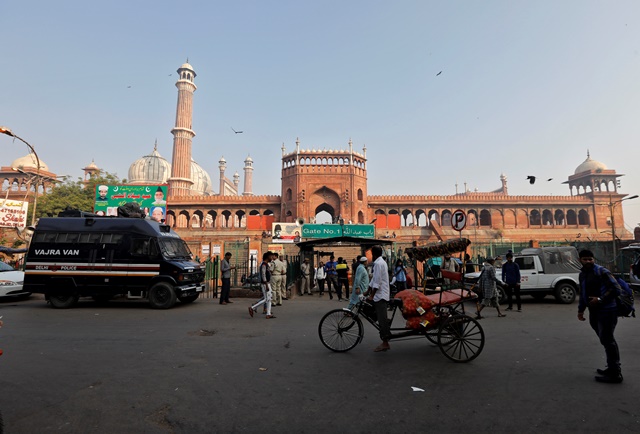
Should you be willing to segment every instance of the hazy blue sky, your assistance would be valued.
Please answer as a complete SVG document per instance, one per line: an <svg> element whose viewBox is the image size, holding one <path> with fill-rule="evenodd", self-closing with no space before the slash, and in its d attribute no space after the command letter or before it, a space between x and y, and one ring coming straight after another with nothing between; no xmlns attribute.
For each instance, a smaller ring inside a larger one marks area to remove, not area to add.
<svg viewBox="0 0 640 434"><path fill-rule="evenodd" d="M369 194L453 194L465 184L485 192L500 187L499 174L508 175L510 193L569 195L568 185L561 184L590 153L593 158L622 174L622 193L640 194L640 2L636 0L510 1L249 1L112 1L107 2L4 0L1 14L0 122L31 143L53 172L80 177L82 168L94 159L98 166L125 179L130 163L151 152L157 138L159 152L170 161L177 94L176 69L188 58L197 73L193 126L193 158L210 174L217 193L218 159L226 157L229 177L237 170L242 175L243 161L249 153L254 160L254 194L280 194L280 163L282 143L291 152L299 136L302 148L346 149L350 137L357 151L367 144ZM2 166L27 153L25 145L1 137ZM624 202L626 225L630 230L640 222L639 199ZM527 174L555 180L527 184ZM245 133L233 134L232 127Z"/></svg>

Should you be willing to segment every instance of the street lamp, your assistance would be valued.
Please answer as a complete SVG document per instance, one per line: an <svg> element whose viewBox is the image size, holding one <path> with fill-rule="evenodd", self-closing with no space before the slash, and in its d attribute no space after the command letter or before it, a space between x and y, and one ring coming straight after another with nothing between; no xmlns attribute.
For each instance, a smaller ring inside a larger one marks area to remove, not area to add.
<svg viewBox="0 0 640 434"><path fill-rule="evenodd" d="M615 227L615 219L614 214L615 206L623 201L628 200L635 199L639 197L638 195L635 195L628 197L615 201L611 201L611 195L609 195L609 201L608 205L610 213L611 226L612 242L613 262L613 266L614 270L612 271L617 271L617 251Z"/></svg>
<svg viewBox="0 0 640 434"><path fill-rule="evenodd" d="M30 151L34 154L36 161L36 186L34 190L34 200L31 225L34 226L36 219L36 214L38 191L38 183L40 175L40 161L38 156L34 148L27 141L16 135L7 127L0 126L0 133L10 136L21 141L29 147Z"/></svg>

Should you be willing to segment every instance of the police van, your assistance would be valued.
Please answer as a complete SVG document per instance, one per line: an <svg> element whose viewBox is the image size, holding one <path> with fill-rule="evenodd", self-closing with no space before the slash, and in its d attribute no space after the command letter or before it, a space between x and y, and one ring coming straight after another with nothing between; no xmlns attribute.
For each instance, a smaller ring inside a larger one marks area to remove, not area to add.
<svg viewBox="0 0 640 434"><path fill-rule="evenodd" d="M26 258L24 285L25 291L44 294L47 301L55 308L69 308L75 305L80 297L91 297L100 303L122 294L131 299L148 299L150 306L157 309L167 309L173 307L177 300L186 304L195 301L204 289L204 270L194 261L187 245L168 225L142 218L104 217L81 212L79 217L64 217L40 218L35 228Z"/></svg>

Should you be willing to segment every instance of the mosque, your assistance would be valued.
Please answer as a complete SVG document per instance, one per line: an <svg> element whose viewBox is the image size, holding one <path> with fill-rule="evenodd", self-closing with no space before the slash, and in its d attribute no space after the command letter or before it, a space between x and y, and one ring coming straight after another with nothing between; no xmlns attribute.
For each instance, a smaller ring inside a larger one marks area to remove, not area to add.
<svg viewBox="0 0 640 434"><path fill-rule="evenodd" d="M374 224L376 238L393 237L400 244L416 241L420 244L464 236L478 243L503 242L524 243L584 240L611 241L613 229L620 240L634 238L625 228L622 208L618 203L627 195L618 191L620 175L589 155L566 180L569 190L566 196L535 196L509 195L507 175L499 175L500 187L490 192L466 191L450 195L370 195L367 186L367 149L357 150L350 139L344 149L302 149L300 139L290 151L282 144L281 173L281 191L274 195L254 195L252 191L253 161L249 155L244 161L242 190L238 172L228 178L225 158L218 160L219 175L215 186L210 176L192 157L192 142L195 135L192 124L196 72L188 62L178 68L176 121L173 130L173 153L171 162L158 153L157 144L151 152L132 163L127 174L130 184L168 184L167 223L189 243L193 252L203 257L214 253L218 245L224 251L232 247L237 251L266 250L271 242L272 223L314 223L319 213L346 224ZM3 182L3 195L17 197L34 188L35 159L29 154L0 169ZM55 176L42 161L37 191L41 193L52 187ZM466 226L461 233L452 228L452 215L460 210L466 215ZM86 179L100 171L93 161L83 169Z"/></svg>

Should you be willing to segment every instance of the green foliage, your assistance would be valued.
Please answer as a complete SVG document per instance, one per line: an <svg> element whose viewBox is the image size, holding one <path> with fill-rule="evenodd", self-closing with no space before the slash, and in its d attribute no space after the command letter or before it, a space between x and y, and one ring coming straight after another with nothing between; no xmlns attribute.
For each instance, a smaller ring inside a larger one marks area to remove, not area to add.
<svg viewBox="0 0 640 434"><path fill-rule="evenodd" d="M74 181L68 179L63 182L58 184L48 193L38 198L37 211L36 209L37 217L56 216L63 210L68 207L84 211L92 211L95 203L95 192L97 184L121 185L126 183L126 179L120 180L117 175L105 172L101 172L97 175L84 182L81 177Z"/></svg>

